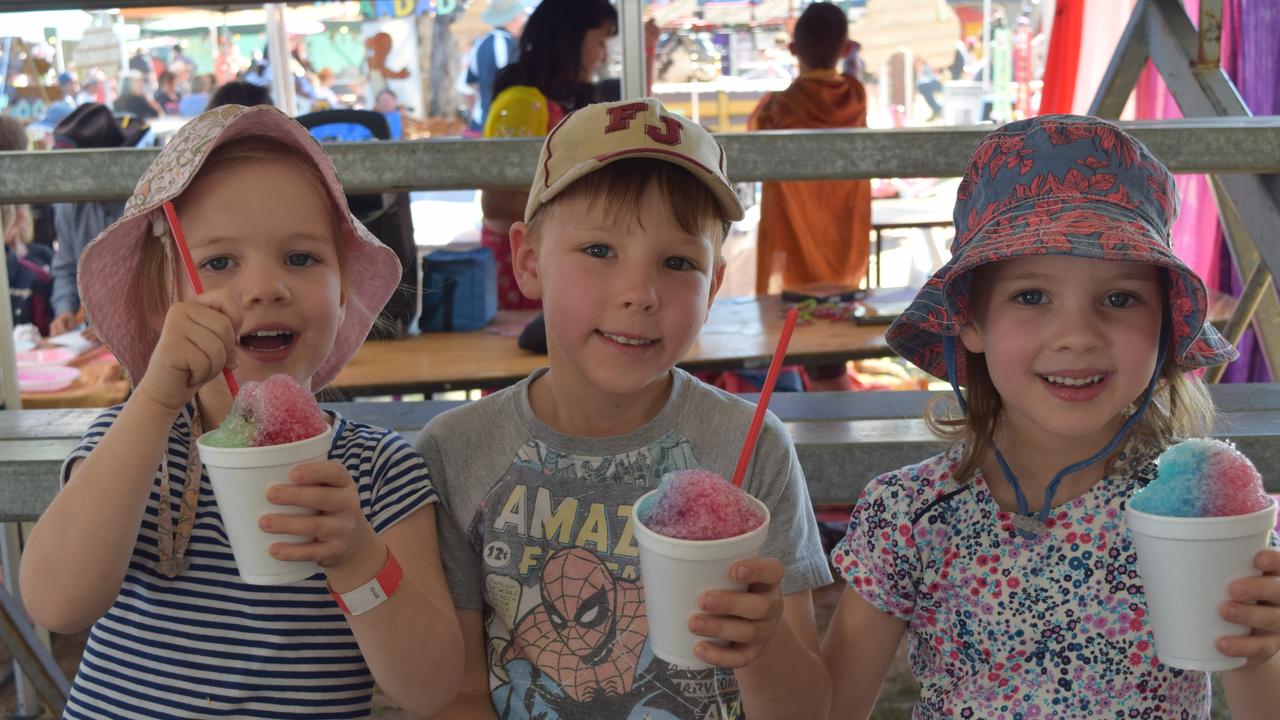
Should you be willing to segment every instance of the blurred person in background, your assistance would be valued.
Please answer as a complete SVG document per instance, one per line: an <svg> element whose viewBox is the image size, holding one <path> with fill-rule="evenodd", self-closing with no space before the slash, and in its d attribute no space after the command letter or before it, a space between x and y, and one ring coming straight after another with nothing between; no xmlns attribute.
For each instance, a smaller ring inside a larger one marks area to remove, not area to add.
<svg viewBox="0 0 1280 720"><path fill-rule="evenodd" d="M191 80L190 93L182 97L178 104L178 115L185 117L193 117L203 112L208 104L210 97L209 91L212 85L212 74L195 75Z"/></svg>
<svg viewBox="0 0 1280 720"><path fill-rule="evenodd" d="M76 95L75 102L76 106L93 102L100 103L104 102L103 89L104 91L104 77L101 70L92 70L86 76L82 85Z"/></svg>
<svg viewBox="0 0 1280 720"><path fill-rule="evenodd" d="M180 96L177 88L177 77L171 70L165 70L159 74L159 88L153 97L165 115L175 115L179 113Z"/></svg>
<svg viewBox="0 0 1280 720"><path fill-rule="evenodd" d="M869 259L871 220L871 193L869 180L763 182L758 232L756 293L768 294L776 275L781 277L781 289L821 294L856 290L865 276ZM839 73L836 68L851 49L845 12L832 3L820 2L809 5L795 25L792 42L787 46L798 61L801 75L785 90L764 96L748 121L750 130L834 129L866 127L866 94L862 83L851 75ZM833 391L854 389L844 362L807 366L811 390Z"/></svg>
<svg viewBox="0 0 1280 720"><path fill-rule="evenodd" d="M79 324L80 299L77 281L77 269L80 255L89 243L124 213L124 200L73 203L56 203L53 207L57 249L52 268L53 279L52 300L54 318L50 325L50 333L56 335L71 331ZM70 149L133 147L149 133L149 128L143 122L132 122L123 128L109 108L100 104L92 103L78 107L54 129L55 149Z"/></svg>
<svg viewBox="0 0 1280 720"><path fill-rule="evenodd" d="M381 113L386 113L395 112L400 109L400 105L397 94L389 88L384 88L378 94L375 100L373 111Z"/></svg>
<svg viewBox="0 0 1280 720"><path fill-rule="evenodd" d="M30 323L36 326L41 335L48 335L52 314L50 302L52 277L39 263L27 258L27 247L33 236L33 220L30 207L26 204L0 205L0 236L3 240L13 327ZM21 123L9 116L0 115L0 152L28 150L27 132Z"/></svg>
<svg viewBox="0 0 1280 720"><path fill-rule="evenodd" d="M326 67L319 70L316 74L313 90L314 94L314 101L311 107L311 111L317 111L342 108L342 105L337 95L332 88L335 76L333 69Z"/></svg>
<svg viewBox="0 0 1280 720"><path fill-rule="evenodd" d="M529 17L520 36L516 60L498 72L494 84L494 98L484 129L484 137L543 137L570 111L591 101L594 91L591 84L597 68L607 59L607 41L617 33L618 18L616 10L607 0L543 0ZM518 288L513 275L508 232L513 222L523 219L528 189L490 188L482 191L481 202L484 217L480 243L493 251L498 270L498 306L503 309L539 308L540 302L525 297Z"/></svg>
<svg viewBox="0 0 1280 720"><path fill-rule="evenodd" d="M31 125L33 130L47 133L52 132L53 128L74 110L77 104L76 97L80 90L79 84L72 73L64 72L59 74L57 79L58 89L58 97L50 103L44 116Z"/></svg>
<svg viewBox="0 0 1280 720"><path fill-rule="evenodd" d="M478 133L483 131L493 97L493 83L498 72L515 60L518 48L517 37L525 21L526 12L522 0L490 0L489 6L483 14L481 19L493 28L488 33L476 39L467 58L465 83L473 88L475 99L468 116L468 129Z"/></svg>
<svg viewBox="0 0 1280 720"><path fill-rule="evenodd" d="M120 95L113 104L113 108L118 112L129 113L143 120L155 118L162 115L163 111L159 104L146 93L144 77L140 73L132 72L122 80Z"/></svg>
<svg viewBox="0 0 1280 720"><path fill-rule="evenodd" d="M941 92L943 87L934 70L922 57L917 57L914 62L917 89L929 107L931 112L928 121L934 121L942 118L942 107L937 97L937 93Z"/></svg>
<svg viewBox="0 0 1280 720"><path fill-rule="evenodd" d="M242 80L234 80L226 83L213 92L205 109L211 109L225 105L234 104L249 106L254 106L262 104L274 104L267 88Z"/></svg>

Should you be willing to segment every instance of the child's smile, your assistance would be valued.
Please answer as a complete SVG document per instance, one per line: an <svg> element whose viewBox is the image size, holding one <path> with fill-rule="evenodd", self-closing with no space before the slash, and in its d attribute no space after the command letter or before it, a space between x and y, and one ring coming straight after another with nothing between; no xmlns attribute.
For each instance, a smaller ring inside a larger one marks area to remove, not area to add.
<svg viewBox="0 0 1280 720"><path fill-rule="evenodd" d="M1007 436L1016 442L1064 448L1078 444L1084 457L1103 446L1118 427L1128 406L1141 395L1154 373L1164 294L1161 271L1151 265L1055 255L1017 258L981 267L973 285L983 290L974 300L974 322L961 337L970 351L983 353L992 382L1001 397Z"/></svg>
<svg viewBox="0 0 1280 720"><path fill-rule="evenodd" d="M1070 402L1084 402L1094 399L1104 391L1114 373L1093 369L1078 369L1076 370L1058 370L1037 375L1050 393L1059 399Z"/></svg>

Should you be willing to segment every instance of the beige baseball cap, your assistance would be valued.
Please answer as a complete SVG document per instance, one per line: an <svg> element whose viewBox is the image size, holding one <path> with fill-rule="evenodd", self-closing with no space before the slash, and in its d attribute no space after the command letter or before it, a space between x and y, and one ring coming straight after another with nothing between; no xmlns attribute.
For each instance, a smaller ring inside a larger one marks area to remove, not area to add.
<svg viewBox="0 0 1280 720"><path fill-rule="evenodd" d="M710 133L696 123L667 110L659 100L651 98L588 105L567 115L550 133L543 144L525 212L525 222L530 222L538 209L580 178L614 161L631 158L651 158L671 162L687 170L704 183L719 202L726 220L741 220L744 215L743 207L727 178L724 151Z"/></svg>

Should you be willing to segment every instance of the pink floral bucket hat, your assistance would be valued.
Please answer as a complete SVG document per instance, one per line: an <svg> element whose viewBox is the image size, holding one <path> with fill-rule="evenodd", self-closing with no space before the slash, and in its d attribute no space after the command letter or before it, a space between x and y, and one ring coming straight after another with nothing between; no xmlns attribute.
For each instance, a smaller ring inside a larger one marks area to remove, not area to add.
<svg viewBox="0 0 1280 720"><path fill-rule="evenodd" d="M1175 345L1168 358L1185 371L1232 361L1239 354L1208 321L1208 304L1204 282L1171 251L1171 226L1177 214L1178 195L1171 173L1138 141L1109 122L1083 116L1047 115L1007 124L984 137L973 154L959 187L953 215L956 233L950 261L931 277L905 312L890 326L885 339L895 352L937 378L948 379L945 348L970 322L969 306L972 271L983 264L1027 256L1062 255L1151 264L1166 269L1170 331ZM954 356L956 378L965 378L963 351Z"/></svg>
<svg viewBox="0 0 1280 720"><path fill-rule="evenodd" d="M92 241L80 257L78 276L79 292L87 314L99 337L120 361L135 384L143 376L158 337L153 325L144 315L140 260L144 243L171 241L161 205L178 197L188 187L212 151L227 142L248 137L267 137L296 152L299 159L313 163L319 170L340 219L342 252L345 259L346 309L331 352L310 379L313 391L328 385L360 347L377 316L400 282L401 268L396 254L373 236L348 210L345 196L329 156L302 126L270 105L251 107L228 105L209 110L186 124L172 137L138 183L121 218ZM175 275L167 280L172 298L176 281L186 282Z"/></svg>

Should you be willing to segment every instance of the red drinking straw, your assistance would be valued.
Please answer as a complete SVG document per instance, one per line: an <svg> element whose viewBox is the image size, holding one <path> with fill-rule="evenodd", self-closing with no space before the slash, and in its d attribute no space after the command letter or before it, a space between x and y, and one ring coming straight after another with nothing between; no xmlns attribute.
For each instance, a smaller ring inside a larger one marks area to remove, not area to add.
<svg viewBox="0 0 1280 720"><path fill-rule="evenodd" d="M193 289L196 294L202 294L204 291L179 222L175 207L172 202L165 202L162 207L171 229L188 278ZM233 398L238 394L239 387L230 369L225 366L222 371Z"/></svg>
<svg viewBox="0 0 1280 720"><path fill-rule="evenodd" d="M734 485L740 487L744 478L752 456L769 402L793 331L798 318L798 310L792 306L788 311L755 411L732 480Z"/></svg>

